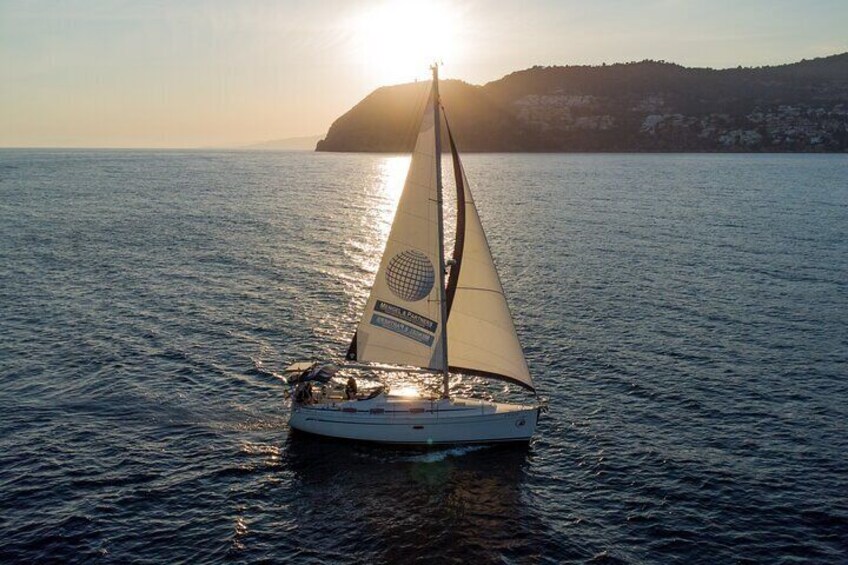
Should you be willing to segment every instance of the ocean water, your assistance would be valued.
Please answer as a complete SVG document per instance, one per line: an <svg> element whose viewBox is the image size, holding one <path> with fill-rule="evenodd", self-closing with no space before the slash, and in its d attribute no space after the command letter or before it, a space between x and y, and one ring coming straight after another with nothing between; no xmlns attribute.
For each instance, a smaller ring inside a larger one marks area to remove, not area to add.
<svg viewBox="0 0 848 565"><path fill-rule="evenodd" d="M233 562L356 563L412 562L461 563L779 563L848 561L848 157L836 155L468 155L465 164L540 395L551 404L530 446L411 451L328 442L290 434L279 372L289 361L337 355L344 350L373 277L408 161L404 156L255 152L2 150L0 162L0 562L206 563Z"/></svg>

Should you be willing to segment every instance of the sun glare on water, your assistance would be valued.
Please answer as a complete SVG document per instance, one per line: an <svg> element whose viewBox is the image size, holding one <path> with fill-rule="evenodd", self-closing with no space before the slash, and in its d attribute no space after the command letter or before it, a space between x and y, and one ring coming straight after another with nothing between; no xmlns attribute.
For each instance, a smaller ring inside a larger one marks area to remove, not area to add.
<svg viewBox="0 0 848 565"><path fill-rule="evenodd" d="M398 0L378 4L354 18L353 27L357 47L354 51L357 58L380 85L385 85L408 82L429 76L429 66L436 62L456 63L461 51L458 38L460 14L447 3L433 0Z"/></svg>
<svg viewBox="0 0 848 565"><path fill-rule="evenodd" d="M420 393L419 389L413 385L409 384L399 384L401 385L392 386L390 392L392 396L411 398L419 397Z"/></svg>
<svg viewBox="0 0 848 565"><path fill-rule="evenodd" d="M410 164L411 158L407 155L388 157L384 158L380 164L381 174L381 188L384 195L390 205L392 217L402 192ZM390 224L391 217L387 219Z"/></svg>

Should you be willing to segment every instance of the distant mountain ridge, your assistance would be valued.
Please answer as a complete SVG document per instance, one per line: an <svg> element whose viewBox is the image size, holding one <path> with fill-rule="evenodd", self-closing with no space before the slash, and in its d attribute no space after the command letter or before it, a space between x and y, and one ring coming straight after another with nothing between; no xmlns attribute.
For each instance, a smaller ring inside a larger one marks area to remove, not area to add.
<svg viewBox="0 0 848 565"><path fill-rule="evenodd" d="M450 122L461 150L468 152L551 152L588 151L608 152L848 152L848 53L777 66L727 69L688 68L659 60L596 66L534 67L513 73L480 87L456 80L441 80L440 89ZM409 152L414 142L417 112L422 105L428 82L380 87L333 123L325 138L317 143L316 151L367 152Z"/></svg>
<svg viewBox="0 0 848 565"><path fill-rule="evenodd" d="M306 136L287 138L256 143L251 144L243 147L244 149L267 150L287 150L289 151L304 150L308 151L313 149L318 141L322 139L325 135L314 135L310 136Z"/></svg>

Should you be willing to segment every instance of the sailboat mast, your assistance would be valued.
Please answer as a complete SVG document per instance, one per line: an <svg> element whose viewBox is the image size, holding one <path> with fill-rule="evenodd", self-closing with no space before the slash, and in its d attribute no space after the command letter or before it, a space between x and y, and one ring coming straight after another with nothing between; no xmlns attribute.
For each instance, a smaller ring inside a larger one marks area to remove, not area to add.
<svg viewBox="0 0 848 565"><path fill-rule="evenodd" d="M441 349L443 357L443 388L442 397L449 398L449 371L447 355L447 317L445 283L445 273L446 269L444 249L443 191L442 180L441 153L441 127L438 64L434 64L431 68L433 73L433 85L434 93L433 97L435 128L435 156L438 220L439 288L439 299L442 323L441 342Z"/></svg>

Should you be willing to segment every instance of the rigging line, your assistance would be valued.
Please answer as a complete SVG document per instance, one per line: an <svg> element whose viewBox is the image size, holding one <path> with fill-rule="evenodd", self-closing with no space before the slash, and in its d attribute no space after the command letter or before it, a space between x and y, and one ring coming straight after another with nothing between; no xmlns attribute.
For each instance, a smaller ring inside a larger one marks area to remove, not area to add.
<svg viewBox="0 0 848 565"><path fill-rule="evenodd" d="M489 292L494 293L500 295L504 294L500 291L493 289L479 287L467 286L456 286L457 290L467 290L476 291Z"/></svg>

